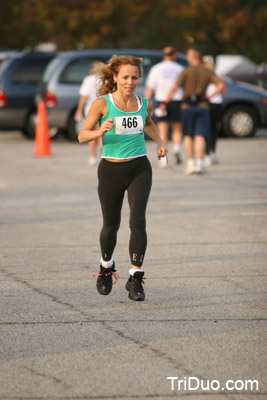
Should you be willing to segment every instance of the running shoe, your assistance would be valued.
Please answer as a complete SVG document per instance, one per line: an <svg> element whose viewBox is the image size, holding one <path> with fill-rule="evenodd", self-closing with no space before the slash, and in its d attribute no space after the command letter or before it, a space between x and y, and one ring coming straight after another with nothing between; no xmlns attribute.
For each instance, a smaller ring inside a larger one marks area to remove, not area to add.
<svg viewBox="0 0 267 400"><path fill-rule="evenodd" d="M205 173L205 171L204 162L201 160L197 160L195 168L195 173L201 175Z"/></svg>
<svg viewBox="0 0 267 400"><path fill-rule="evenodd" d="M174 156L176 164L180 164L182 163L182 159L181 154L180 152L174 152Z"/></svg>
<svg viewBox="0 0 267 400"><path fill-rule="evenodd" d="M129 294L128 296L131 300L136 301L144 301L145 299L145 295L142 283L144 283L143 276L144 278L144 272L142 271L136 271L133 276L131 274L127 282L125 287L128 292L129 290Z"/></svg>
<svg viewBox="0 0 267 400"><path fill-rule="evenodd" d="M195 165L193 161L188 161L186 167L184 171L185 175L190 175L195 173Z"/></svg>
<svg viewBox="0 0 267 400"><path fill-rule="evenodd" d="M102 295L107 295L111 292L113 285L113 281L112 277L114 276L115 280L116 278L115 284L119 276L115 273L115 263L113 263L112 267L108 268L103 267L100 263L100 270L99 274L92 275L98 278L97 279L96 285L98 293Z"/></svg>
<svg viewBox="0 0 267 400"><path fill-rule="evenodd" d="M218 157L216 153L211 153L211 160L212 164L218 164L219 162L219 161Z"/></svg>
<svg viewBox="0 0 267 400"><path fill-rule="evenodd" d="M207 155L204 157L204 163L205 167L208 167L212 165L212 161L211 156Z"/></svg>

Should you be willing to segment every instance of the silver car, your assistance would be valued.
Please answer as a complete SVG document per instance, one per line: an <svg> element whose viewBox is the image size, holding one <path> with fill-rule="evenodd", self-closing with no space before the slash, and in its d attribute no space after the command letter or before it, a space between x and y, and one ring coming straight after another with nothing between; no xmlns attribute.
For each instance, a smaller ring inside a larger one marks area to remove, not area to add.
<svg viewBox="0 0 267 400"><path fill-rule="evenodd" d="M126 54L141 57L143 58L143 76L140 80L136 94L143 95L145 82L148 72L153 65L162 60L162 52L158 50L108 49L102 49L100 50L94 50L67 52L61 53L48 64L42 79L42 83L38 90L37 99L44 98L47 110L47 115L50 132L55 133L62 130L70 140L77 140L76 126L74 117L79 99L79 89L83 79L88 73L92 62L97 60L105 62L110 59L113 54ZM221 123L222 133L227 136L238 137L247 137L255 135L257 128L267 126L267 92L263 90L259 90L254 86L246 84L238 84L228 79L226 82L226 90L222 107L222 118ZM186 56L178 52L177 57L177 62L183 66L187 66Z"/></svg>

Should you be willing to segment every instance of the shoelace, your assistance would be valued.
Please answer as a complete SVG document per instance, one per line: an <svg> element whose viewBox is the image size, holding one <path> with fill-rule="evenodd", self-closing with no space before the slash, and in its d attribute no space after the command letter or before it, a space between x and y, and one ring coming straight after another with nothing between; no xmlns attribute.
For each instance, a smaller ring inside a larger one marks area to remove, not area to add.
<svg viewBox="0 0 267 400"><path fill-rule="evenodd" d="M112 271L109 271L107 274L103 273L98 274L94 274L93 277L104 276L102 275L106 276L111 273L114 277L115 279L114 285L115 283L116 285L117 280L119 279L119 275Z"/></svg>
<svg viewBox="0 0 267 400"><path fill-rule="evenodd" d="M141 280L139 279L135 279L134 277L134 288L137 292L140 288L143 292L144 288L143 290L142 284L145 284L144 280L147 278L142 278Z"/></svg>

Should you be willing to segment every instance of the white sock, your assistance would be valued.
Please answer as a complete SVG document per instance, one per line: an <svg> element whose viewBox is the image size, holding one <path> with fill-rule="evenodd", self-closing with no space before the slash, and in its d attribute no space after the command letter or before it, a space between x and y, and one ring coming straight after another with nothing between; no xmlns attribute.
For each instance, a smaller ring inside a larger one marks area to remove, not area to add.
<svg viewBox="0 0 267 400"><path fill-rule="evenodd" d="M202 159L197 159L196 161L196 165L200 167L204 167L204 163Z"/></svg>
<svg viewBox="0 0 267 400"><path fill-rule="evenodd" d="M102 257L101 258L100 262L103 267L106 268L110 268L113 264L113 258L112 256L111 260L107 261L104 261Z"/></svg>
<svg viewBox="0 0 267 400"><path fill-rule="evenodd" d="M179 152L177 153L181 152L181 146L178 144L173 144L173 152L175 153Z"/></svg>
<svg viewBox="0 0 267 400"><path fill-rule="evenodd" d="M137 269L135 269L131 268L129 271L129 273L132 277L136 271L143 272L145 271L141 268Z"/></svg>
<svg viewBox="0 0 267 400"><path fill-rule="evenodd" d="M187 161L187 165L190 166L192 166L193 168L194 164L194 159L188 159Z"/></svg>

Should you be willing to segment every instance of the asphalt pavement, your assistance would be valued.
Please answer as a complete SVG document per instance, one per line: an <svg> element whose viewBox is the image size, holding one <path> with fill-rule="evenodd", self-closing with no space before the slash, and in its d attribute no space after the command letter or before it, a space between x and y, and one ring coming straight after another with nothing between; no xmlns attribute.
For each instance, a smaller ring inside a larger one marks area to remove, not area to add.
<svg viewBox="0 0 267 400"><path fill-rule="evenodd" d="M0 185L0 399L14 400L25 399L85 399L168 400L172 398L199 399L267 399L266 373L267 369L266 337L267 195L267 131L260 130L255 138L242 140L220 139L218 146L219 164L209 168L207 174L200 176L184 176L182 166L175 166L170 152L170 168L158 169L154 143L147 142L148 153L153 169L153 185L147 212L148 246L144 266L146 273L145 290L146 302L131 302L125 289L129 266L128 245L129 238L128 205L125 197L120 231L114 257L120 278L109 296L99 296L95 287L100 257L98 241L102 218L97 193L96 166L89 167L87 146L60 140L51 142L52 157L32 158L34 143L25 139L17 132L0 132Z"/></svg>

